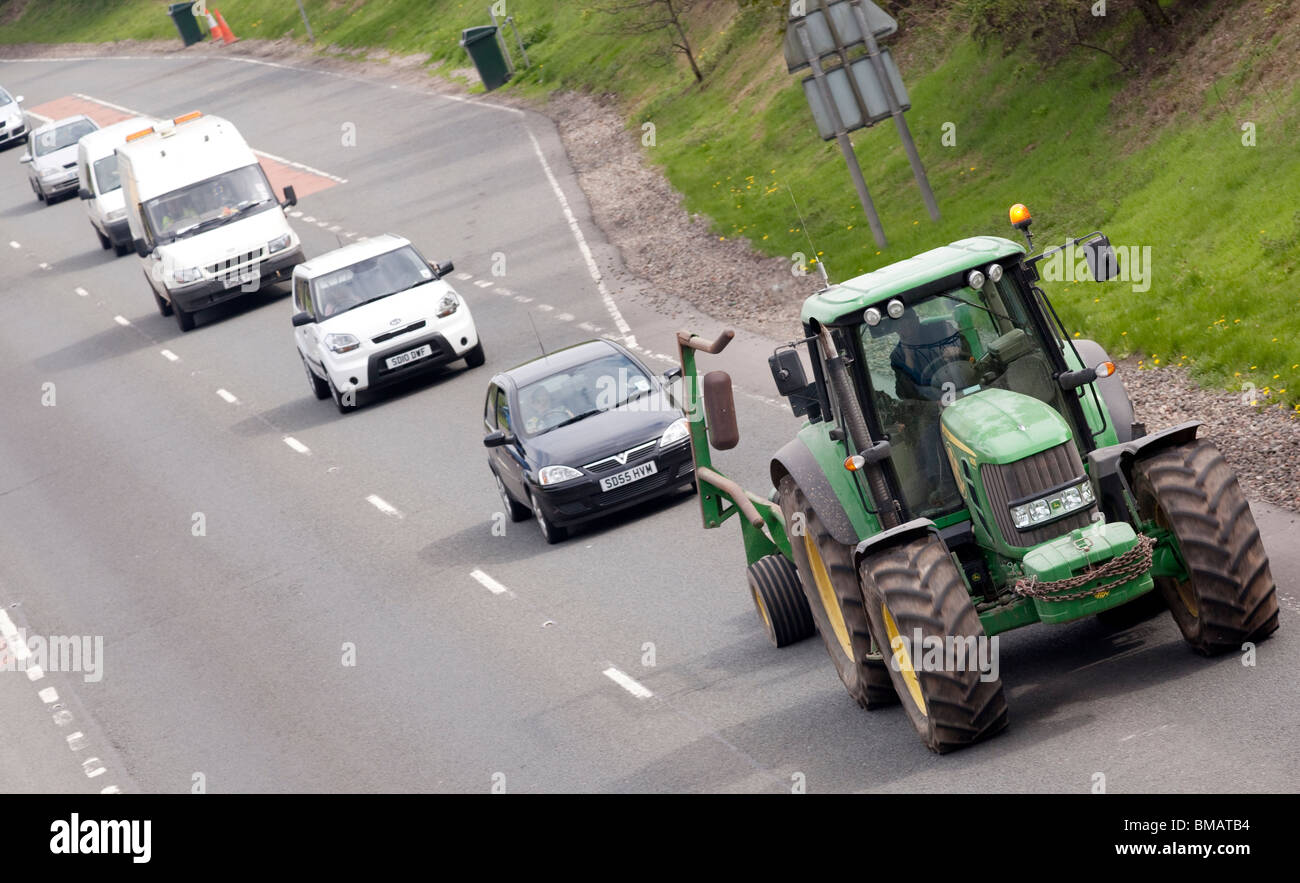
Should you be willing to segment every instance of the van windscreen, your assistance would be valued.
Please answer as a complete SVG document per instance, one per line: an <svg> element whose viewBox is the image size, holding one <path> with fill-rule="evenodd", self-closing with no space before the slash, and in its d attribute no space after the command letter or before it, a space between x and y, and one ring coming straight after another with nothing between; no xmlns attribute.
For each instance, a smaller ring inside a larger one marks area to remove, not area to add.
<svg viewBox="0 0 1300 883"><path fill-rule="evenodd" d="M142 207L149 226L156 240L169 241L183 236L196 234L234 220L242 216L277 206L271 187L260 164L254 163L175 190L145 202Z"/></svg>

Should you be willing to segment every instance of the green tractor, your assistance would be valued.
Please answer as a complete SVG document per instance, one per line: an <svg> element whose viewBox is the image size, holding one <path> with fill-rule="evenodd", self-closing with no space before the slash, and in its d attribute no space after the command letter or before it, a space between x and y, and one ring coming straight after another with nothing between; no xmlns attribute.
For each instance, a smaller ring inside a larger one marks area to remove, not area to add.
<svg viewBox="0 0 1300 883"><path fill-rule="evenodd" d="M1065 623L1109 611L1158 589L1189 645L1207 656L1268 637L1279 625L1276 589L1260 534L1234 471L1192 421L1150 435L1135 419L1131 402L1102 346L1068 335L1039 283L1039 263L1082 252L1094 280L1107 281L1117 274L1116 254L1100 232L1032 256L1028 211L1017 205L1011 215L1031 246L992 236L965 239L818 291L802 308L803 338L776 349L769 362L778 391L807 422L769 461L774 490L767 498L748 492L714 468L710 448L727 451L739 442L730 377L720 370L698 376L696 354L721 352L734 335L729 330L713 341L680 331L678 341L704 527L715 528L739 512L752 597L769 638L780 648L819 632L849 694L867 710L901 702L927 747L943 753L994 735L1007 725L1007 707L996 664L994 635L1034 623Z"/></svg>

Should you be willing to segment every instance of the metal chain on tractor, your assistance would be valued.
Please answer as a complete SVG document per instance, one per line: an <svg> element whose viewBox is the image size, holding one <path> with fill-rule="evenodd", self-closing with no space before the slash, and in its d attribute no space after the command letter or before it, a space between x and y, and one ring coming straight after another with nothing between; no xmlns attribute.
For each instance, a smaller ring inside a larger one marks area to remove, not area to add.
<svg viewBox="0 0 1300 883"><path fill-rule="evenodd" d="M1139 576L1150 569L1152 562L1152 551L1156 541L1152 538L1139 533L1136 545L1127 552L1099 567L1070 578L1042 583L1034 576L1017 579L1012 588L1017 594L1041 598L1046 601L1059 602L1078 600L1106 592ZM1097 580L1110 577L1109 581L1086 590L1060 594Z"/></svg>

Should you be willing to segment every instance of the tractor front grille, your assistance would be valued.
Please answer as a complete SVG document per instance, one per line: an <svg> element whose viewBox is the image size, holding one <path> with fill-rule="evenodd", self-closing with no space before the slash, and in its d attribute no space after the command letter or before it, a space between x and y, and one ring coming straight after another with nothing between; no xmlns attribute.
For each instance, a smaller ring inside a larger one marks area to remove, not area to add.
<svg viewBox="0 0 1300 883"><path fill-rule="evenodd" d="M1027 548L1068 533L1090 523L1096 504L1076 511L1056 521L1022 530L1016 528L1010 510L1011 502L1046 493L1075 479L1083 480L1085 473L1079 453L1070 441L1010 464L985 464L981 466L981 475L998 529L1008 544L1013 547Z"/></svg>

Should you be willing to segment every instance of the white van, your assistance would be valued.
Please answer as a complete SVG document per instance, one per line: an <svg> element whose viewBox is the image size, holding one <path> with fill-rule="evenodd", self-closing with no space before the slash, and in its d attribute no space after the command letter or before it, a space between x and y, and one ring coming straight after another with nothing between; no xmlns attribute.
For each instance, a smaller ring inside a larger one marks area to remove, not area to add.
<svg viewBox="0 0 1300 883"><path fill-rule="evenodd" d="M132 243L118 171L115 148L125 143L127 135L154 126L157 121L140 117L109 125L84 136L78 142L77 166L79 178L79 196L85 203L91 224L103 249L113 248L118 256L127 255Z"/></svg>
<svg viewBox="0 0 1300 883"><path fill-rule="evenodd" d="M129 135L116 150L132 245L141 258L159 310L164 316L174 314L182 332L194 328L194 312L291 278L293 268L304 260L300 241L287 222L283 209L297 203L292 187L285 187L285 202L278 201L256 156L230 121L194 111Z"/></svg>

